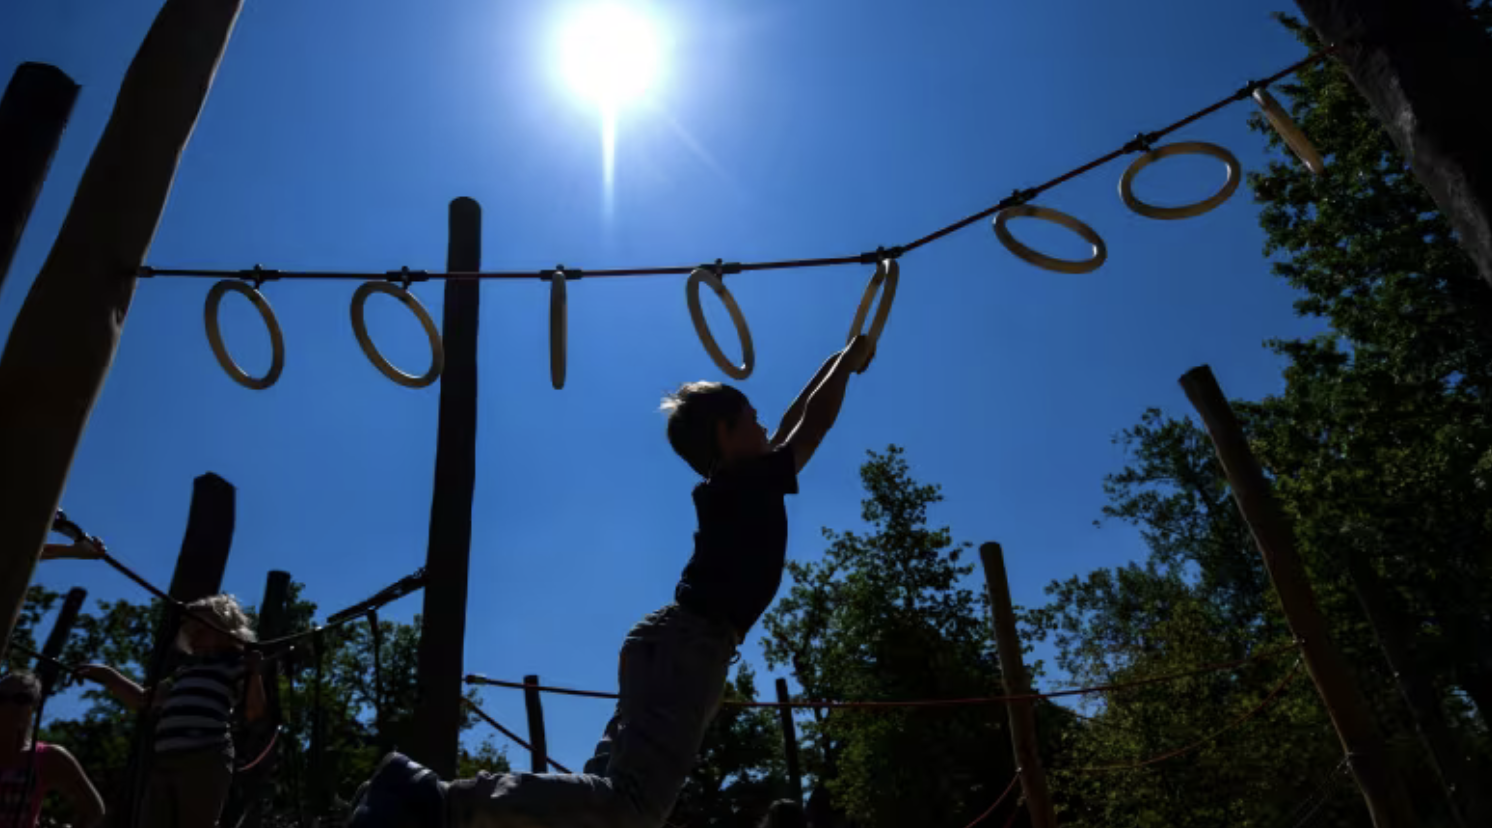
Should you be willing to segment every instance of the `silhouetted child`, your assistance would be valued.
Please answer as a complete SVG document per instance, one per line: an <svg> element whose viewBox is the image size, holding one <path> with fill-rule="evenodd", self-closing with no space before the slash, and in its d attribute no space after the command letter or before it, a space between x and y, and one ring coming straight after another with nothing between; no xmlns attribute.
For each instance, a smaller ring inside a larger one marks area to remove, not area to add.
<svg viewBox="0 0 1492 828"><path fill-rule="evenodd" d="M231 732L234 708L242 696L247 720L256 720L263 714L265 701L258 653L245 651L243 641L252 641L255 636L245 614L231 595L216 595L189 603L180 626L175 646L189 657L162 687L153 688L158 717L154 733L154 756L138 825L153 828L212 828L216 825L233 779L234 752ZM103 685L131 709L139 710L151 692L106 665L86 665L78 673ZM205 615L233 636L196 620L193 615Z"/></svg>
<svg viewBox="0 0 1492 828"><path fill-rule="evenodd" d="M595 753L581 774L480 773L477 778L446 783L402 754L390 754L357 793L348 828L654 828L664 823L696 758L706 728L717 711L736 648L773 599L782 579L788 531L784 495L797 493L797 476L836 420L850 374L868 363L869 343L860 337L828 359L784 416L770 439L747 398L738 389L718 383L689 382L665 400L668 439L674 450L704 479L692 492L698 518L693 553L676 588L675 602L645 617L626 636L619 658L619 702Z"/></svg>

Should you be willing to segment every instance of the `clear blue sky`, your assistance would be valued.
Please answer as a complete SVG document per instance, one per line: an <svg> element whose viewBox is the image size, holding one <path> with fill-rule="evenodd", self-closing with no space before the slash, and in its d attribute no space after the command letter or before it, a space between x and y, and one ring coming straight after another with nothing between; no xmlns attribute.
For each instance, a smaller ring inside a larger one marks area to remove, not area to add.
<svg viewBox="0 0 1492 828"><path fill-rule="evenodd" d="M901 243L1104 152L1303 56L1303 49L1267 15L1273 3L1161 0L913 4L879 1L690 0L653 6L673 45L650 105L625 112L618 127L614 199L604 199L598 117L560 82L553 30L572 2L329 0L290 3L249 0L183 162L149 261L158 266L442 270L449 199L471 195L484 205L484 264L490 268L597 267L848 254ZM1101 479L1124 459L1110 438L1152 404L1187 412L1176 378L1206 361L1234 397L1277 390L1281 365L1260 342L1316 329L1292 315L1290 289L1270 275L1248 190L1201 219L1161 223L1129 214L1116 195L1117 163L1040 198L1092 224L1109 242L1109 264L1088 276L1048 274L1012 257L983 222L903 260L901 290L872 371L853 381L839 424L804 475L790 508L793 559L821 556L820 528L859 526L858 466L867 449L904 444L918 479L942 483L948 500L931 515L962 540L1003 542L1016 603L1037 604L1048 581L1135 559L1144 549L1129 527L1091 524L1103 503ZM209 280L142 281L115 364L72 468L64 508L151 579L168 582L184 526L192 477L211 469L238 486L238 526L225 588L257 602L267 569L287 568L325 612L359 599L421 565L426 547L439 387L411 392L381 377L358 350L349 326L350 283L269 284L265 290L285 329L288 357L278 386L254 393L231 383L208 351L201 314ZM719 378L688 323L681 276L571 283L569 388L549 388L545 283L484 284L480 349L480 422L466 663L468 671L602 689L614 686L616 649L630 624L668 600L692 542L691 472L667 450L658 396L685 379ZM0 8L0 70L29 59L57 64L84 85L73 119L0 300L0 332L8 331L159 0L54 0ZM742 385L770 422L844 334L870 268L854 267L733 277L730 282L757 339L757 373ZM550 749L563 763L581 763L610 712L604 701L546 699ZM1215 161L1181 158L1147 172L1142 192L1159 201L1201 198L1222 178ZM390 300L369 311L374 335L396 362L417 370L428 357L419 327ZM1176 136L1223 143L1256 170L1264 157L1241 103ZM143 597L102 565L54 562L38 571L49 587L86 586L92 598ZM223 313L230 346L256 373L268 364L268 340L248 305L232 298ZM1059 255L1082 252L1065 233L1022 222L1017 232ZM520 695L494 689L485 700L495 717L522 730ZM769 694L756 631L744 649ZM441 286L415 288L438 317ZM420 606L412 597L388 613L406 621Z"/></svg>

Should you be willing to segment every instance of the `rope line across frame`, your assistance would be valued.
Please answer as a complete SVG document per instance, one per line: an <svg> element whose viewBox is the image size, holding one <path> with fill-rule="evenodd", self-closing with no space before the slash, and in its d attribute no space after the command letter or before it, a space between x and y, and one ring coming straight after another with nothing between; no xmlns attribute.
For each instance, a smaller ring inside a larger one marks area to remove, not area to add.
<svg viewBox="0 0 1492 828"><path fill-rule="evenodd" d="M441 335L429 313L419 301L408 289L385 281L369 281L359 286L353 295L350 308L353 330L359 344L367 357L378 370L397 384L411 388L422 388L431 385L438 379L444 368L444 354ZM374 293L382 293L392 296L409 309L420 323L428 338L431 350L431 364L424 375L414 375L406 373L391 364L379 351L366 329L365 310L366 301Z"/></svg>
<svg viewBox="0 0 1492 828"><path fill-rule="evenodd" d="M1250 663L1272 659L1299 649L1300 642L1293 642L1234 660L1204 664L1193 668L1137 680L1046 692L970 698L892 701L828 701L764 702L727 699L721 703L727 706L750 708L832 709L878 709L924 707L947 707L1000 704L1124 690L1155 685L1193 676L1236 668ZM472 673L464 678L465 684L501 687L511 689L532 689L538 692L608 700L618 699L618 693L582 690L493 679Z"/></svg>
<svg viewBox="0 0 1492 828"><path fill-rule="evenodd" d="M1325 167L1321 157L1289 115L1268 92L1269 85L1336 54L1336 45L1304 58L1158 130L1140 134L1117 149L1029 189L1017 190L992 206L948 224L907 244L856 255L731 264L711 270L685 266L628 267L586 271L586 276L690 275L687 296L696 329L711 359L733 379L746 379L754 368L754 354L745 320L719 278L726 273L878 263L897 258L990 216L995 216L994 232L1006 248L1030 264L1059 272L1087 273L1102 265L1108 253L1102 239L1092 228L1073 217L1048 208L1029 205L1032 198L1129 153L1146 152L1121 179L1121 192L1130 208L1154 218L1184 218L1214 208L1233 193L1241 177L1236 160L1225 148L1188 141L1151 151L1153 142L1236 102L1252 98L1276 133L1310 171L1319 175ZM1194 151L1214 155L1229 165L1229 178L1220 192L1198 204L1169 208L1146 204L1133 196L1129 186L1135 173L1148 164L1188 146ZM556 271L512 271L441 273L409 270L383 272L283 271L255 267L251 270L173 269L145 266L138 269L137 276L200 276L253 281L256 287L265 280L310 278L368 280L403 278L406 295L408 282L435 279L505 279L550 278ZM1039 253L1015 239L1004 225L1013 217L1040 217L1074 230L1095 248L1092 258L1082 261L1064 260ZM727 360L704 322L698 299L698 282L708 279L729 310L743 345L743 362L738 367ZM563 388L566 352L564 278L551 287L551 381L555 388ZM401 372L383 359L359 325L359 343L380 372L401 385L419 388L434 382L442 355L432 323L425 325L432 341L432 370L420 378ZM213 342L215 353L231 377L250 388L268 387L264 380L247 377L227 356L218 336ZM429 316L412 296L405 302L425 324ZM405 297L387 288L369 288L389 293L405 301ZM268 314L265 321L277 332L277 325Z"/></svg>

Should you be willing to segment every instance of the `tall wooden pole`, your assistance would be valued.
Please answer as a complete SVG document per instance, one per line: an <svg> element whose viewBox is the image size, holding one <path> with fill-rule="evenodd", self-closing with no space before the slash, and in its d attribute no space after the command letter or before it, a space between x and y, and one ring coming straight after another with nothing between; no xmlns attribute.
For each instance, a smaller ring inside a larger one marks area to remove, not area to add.
<svg viewBox="0 0 1492 828"><path fill-rule="evenodd" d="M446 779L455 774L461 718L463 657L473 494L476 468L477 390L478 280L446 280L442 329L446 365L441 378L435 470L429 536L418 669L421 702L414 712L410 754ZM451 201L448 272L473 272L481 269L481 211L477 202L467 197Z"/></svg>
<svg viewBox="0 0 1492 828"><path fill-rule="evenodd" d="M799 760L799 754L792 708L786 706L791 700L786 678L778 677L775 683L775 688L783 734L786 765L791 798L801 810L804 806L802 782Z"/></svg>
<svg viewBox="0 0 1492 828"><path fill-rule="evenodd" d="M232 484L210 471L194 479L187 526L168 593L173 599L185 603L220 592L222 579L231 547L236 517L236 492ZM126 802L116 807L115 812L130 817L132 825L153 755L153 704L145 704L138 713L134 749L135 761L131 764L132 784L125 789ZM151 663L144 681L151 690L172 670L176 658L174 645L180 620L179 613L168 609L156 636Z"/></svg>
<svg viewBox="0 0 1492 828"><path fill-rule="evenodd" d="M1010 695L1024 695L1032 692L1024 666L1022 650L1000 545L990 542L981 545L979 550L991 603L994 629L1005 694ZM1007 703L1007 710L1015 761L1019 771L1023 795L1029 810L1032 828L1056 828L1057 824L1054 808L1040 758L1033 701L1027 700Z"/></svg>
<svg viewBox="0 0 1492 828"><path fill-rule="evenodd" d="M1492 39L1473 19L1463 0L1299 0L1297 4L1324 42L1337 46L1337 55L1360 93L1366 98L1419 179L1447 217L1484 280L1492 284L1492 152L1492 108L1484 104L1492 98Z"/></svg>
<svg viewBox="0 0 1492 828"><path fill-rule="evenodd" d="M539 677L535 675L526 675L523 680L525 685L524 692L531 757L531 771L539 775L548 771L547 741L539 685Z"/></svg>
<svg viewBox="0 0 1492 828"><path fill-rule="evenodd" d="M1331 719L1376 828L1398 828L1417 825L1404 790L1388 758L1386 745L1374 726L1366 704L1331 639L1303 566L1296 554L1292 531L1277 504L1229 404L1208 366L1197 367L1185 373L1179 382L1209 432L1237 503L1261 553L1290 628L1301 644L1304 661Z"/></svg>
<svg viewBox="0 0 1492 828"><path fill-rule="evenodd" d="M259 606L257 637L262 641L288 634L288 600L291 578L289 572L274 570L268 573L262 600ZM263 823L272 790L264 784L274 778L278 762L278 752L272 752L252 770L246 778L244 774L239 774L238 779L244 811L242 820L237 823L240 828L259 828ZM261 665L261 675L265 691L267 726L266 738L272 738L282 721L282 713L278 682L280 667L279 659L269 659ZM240 757L240 763L248 761L254 757ZM224 824L234 825L233 820L224 820Z"/></svg>
<svg viewBox="0 0 1492 828"><path fill-rule="evenodd" d="M11 263L68 121L79 90L78 85L60 69L45 64L26 62L17 68L0 101L0 290L3 286Z"/></svg>
<svg viewBox="0 0 1492 828"><path fill-rule="evenodd" d="M193 129L240 8L241 0L166 0L123 79L113 112L82 178L60 232L15 321L0 362L0 498L0 638L9 639L55 512L78 444L112 361L136 282L172 184L179 159Z"/></svg>
<svg viewBox="0 0 1492 828"><path fill-rule="evenodd" d="M38 660L36 674L42 685L43 695L50 695L55 688L59 673L58 661L62 659L63 650L76 623L77 617L88 594L83 588L73 587L67 594L42 651L44 659Z"/></svg>
<svg viewBox="0 0 1492 828"><path fill-rule="evenodd" d="M1475 781L1477 773L1457 735L1445 720L1440 697L1428 676L1416 668L1412 655L1413 643L1404 621L1370 561L1350 551L1346 556L1346 567L1355 592L1393 675L1420 739L1442 784L1455 824L1464 828L1475 826L1492 826L1492 811L1485 792Z"/></svg>

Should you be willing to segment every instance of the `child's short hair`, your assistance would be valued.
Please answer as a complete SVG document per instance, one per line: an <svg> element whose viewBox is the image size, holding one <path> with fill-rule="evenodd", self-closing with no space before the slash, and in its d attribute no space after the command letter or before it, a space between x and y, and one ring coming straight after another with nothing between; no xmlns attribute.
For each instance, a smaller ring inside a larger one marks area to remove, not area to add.
<svg viewBox="0 0 1492 828"><path fill-rule="evenodd" d="M718 459L719 450L717 424L723 422L731 426L749 405L746 396L736 388L721 383L700 381L685 383L664 398L661 409L668 412L667 435L673 450L703 477L709 477Z"/></svg>
<svg viewBox="0 0 1492 828"><path fill-rule="evenodd" d="M217 627L231 632L240 642L255 640L255 633L246 614L233 596L226 594L219 594L195 600L186 605L187 614L183 620L183 625L195 616L208 618L215 622ZM181 645L186 643L185 628L178 637L178 646L188 652L189 648Z"/></svg>

